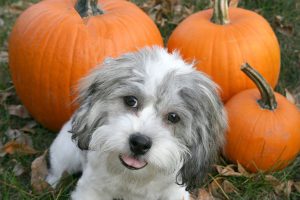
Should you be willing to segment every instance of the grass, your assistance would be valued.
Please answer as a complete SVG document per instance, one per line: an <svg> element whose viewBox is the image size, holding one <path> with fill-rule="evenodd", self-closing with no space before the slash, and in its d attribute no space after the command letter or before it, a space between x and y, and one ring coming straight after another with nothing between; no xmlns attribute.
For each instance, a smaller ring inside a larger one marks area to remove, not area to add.
<svg viewBox="0 0 300 200"><path fill-rule="evenodd" d="M277 88L278 91L284 93L285 88L292 90L300 85L300 3L295 0L245 0L240 2L240 7L258 11L269 21L275 31L281 46L281 51L282 65L280 79ZM58 190L40 194L33 192L30 183L30 166L36 155L25 156L21 154L0 156L0 199L6 200L33 199L68 199L70 191L74 188L77 178L72 176L67 176ZM210 180L208 180L206 186L208 187L211 181L218 178L229 181L236 188L236 192L230 192L225 195L219 191L216 195L221 199L252 199L300 199L300 193L292 190L290 195L285 194L283 190L277 194L272 185L266 178L266 174L260 173L251 178L243 176L238 177L234 176L223 176L217 173L213 173ZM0 0L0 52L7 52L7 40L12 27L19 13L32 3L36 3L38 0ZM4 144L9 140L4 133L8 128L19 129L33 119L22 119L9 115L6 105L21 103L14 94L4 103L0 104L0 143ZM48 147L56 135L39 125L34 128L35 133L30 135L33 141L34 148L41 153ZM300 181L300 156L290 166L280 172L272 173L281 183L286 183L290 180L296 181ZM7 61L0 60L0 91L6 91L13 86L10 79ZM168 22L177 17L171 12L167 12L162 16L169 20L164 26L158 26L166 41L176 24ZM186 6L196 12L209 7L209 0L183 0L182 5ZM288 36L277 30L275 16L283 16L283 25L290 25L293 29L293 34ZM24 169L24 173L19 176L15 176L14 169L16 163L20 163ZM136 3L141 6L146 0L135 0ZM228 165L224 160L221 165ZM1 26L1 20L5 23ZM14 4L14 9L11 9Z"/></svg>

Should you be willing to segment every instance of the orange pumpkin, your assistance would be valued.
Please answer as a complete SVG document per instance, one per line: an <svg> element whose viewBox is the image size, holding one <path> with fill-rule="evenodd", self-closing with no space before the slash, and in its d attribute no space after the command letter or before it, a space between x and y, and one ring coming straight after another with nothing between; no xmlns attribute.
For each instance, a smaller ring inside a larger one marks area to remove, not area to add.
<svg viewBox="0 0 300 200"><path fill-rule="evenodd" d="M58 130L65 121L69 118L76 106L72 105L72 101L74 98L72 91L76 86L78 80L97 64L102 62L105 57L114 57L129 51L134 51L147 45L163 45L163 41L158 29L153 22L145 13L132 3L122 0L100 0L97 7L97 0L78 0L77 4L72 0L44 0L34 5L25 11L18 19L12 31L9 42L9 63L13 81L18 95L33 117L45 126L52 130Z"/></svg>
<svg viewBox="0 0 300 200"><path fill-rule="evenodd" d="M274 93L272 89L266 82L262 76L248 65L244 65L242 69L247 75L251 79L255 82L259 90L255 89L249 89L238 94L229 100L225 106L228 112L229 124L229 130L226 136L227 141L224 150L225 156L232 161L237 161L254 173L258 170L276 170L281 169L288 165L297 155L300 149L300 113L297 107L280 94Z"/></svg>
<svg viewBox="0 0 300 200"><path fill-rule="evenodd" d="M209 74L215 82L219 84L222 90L222 99L226 101L235 94L243 90L254 87L254 84L247 80L240 70L240 65L246 61L256 68L268 81L273 87L277 84L280 68L280 51L278 41L272 29L266 20L255 12L239 8L228 8L227 0L214 0L215 4L214 9L210 9L198 12L190 16L177 26L171 35L167 44L169 51L178 49L184 58L189 61L195 60L197 65L197 69Z"/></svg>

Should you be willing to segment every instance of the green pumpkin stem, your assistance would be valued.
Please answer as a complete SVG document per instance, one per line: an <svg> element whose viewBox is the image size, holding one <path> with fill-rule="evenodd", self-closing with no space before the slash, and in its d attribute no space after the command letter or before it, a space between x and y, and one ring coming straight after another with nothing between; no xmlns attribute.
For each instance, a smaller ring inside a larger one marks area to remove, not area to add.
<svg viewBox="0 0 300 200"><path fill-rule="evenodd" d="M82 18L84 17L88 17L93 16L100 15L104 13L98 6L98 0L78 0L75 6L76 11L77 11Z"/></svg>
<svg viewBox="0 0 300 200"><path fill-rule="evenodd" d="M246 63L241 66L241 70L253 81L259 90L261 97L262 98L258 100L258 102L262 109L274 110L277 108L277 104L273 89L272 88L267 82L263 76L257 71L253 68L247 63Z"/></svg>
<svg viewBox="0 0 300 200"><path fill-rule="evenodd" d="M212 16L211 20L213 23L221 25L225 25L230 23L229 17L228 6L228 0L214 0L213 16Z"/></svg>

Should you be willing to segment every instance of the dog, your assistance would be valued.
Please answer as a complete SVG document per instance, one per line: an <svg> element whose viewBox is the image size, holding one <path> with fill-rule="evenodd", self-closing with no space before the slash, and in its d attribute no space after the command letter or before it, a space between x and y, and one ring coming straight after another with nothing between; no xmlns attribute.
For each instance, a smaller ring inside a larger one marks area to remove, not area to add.
<svg viewBox="0 0 300 200"><path fill-rule="evenodd" d="M169 53L163 48L155 46L146 48L134 53L128 53L117 58L107 58L101 66L97 67L86 77L80 81L78 89L79 96L77 100L80 106L69 121L65 124L50 148L50 164L47 182L55 187L64 172L74 173L82 170L82 175L71 195L72 200L180 200L189 200L189 193L200 186L224 142L224 133L227 127L227 119L225 110L219 96L217 85L204 74L194 69L192 64L185 63L178 52Z"/></svg>

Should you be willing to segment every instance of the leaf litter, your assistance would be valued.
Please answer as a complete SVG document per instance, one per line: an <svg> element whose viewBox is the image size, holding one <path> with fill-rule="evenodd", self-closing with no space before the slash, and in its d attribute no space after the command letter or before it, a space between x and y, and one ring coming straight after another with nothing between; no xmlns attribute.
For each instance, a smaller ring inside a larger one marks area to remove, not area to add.
<svg viewBox="0 0 300 200"><path fill-rule="evenodd" d="M32 162L31 167L31 185L35 192L40 193L45 191L46 190L51 191L52 189L52 187L45 181L47 174L48 176L48 171L46 157L48 153L48 150L46 150L42 155L38 157Z"/></svg>
<svg viewBox="0 0 300 200"><path fill-rule="evenodd" d="M16 152L21 154L30 155L38 153L38 151L33 148L33 145L32 140L30 136L21 132L20 130L16 129L11 129L9 128L5 133L6 136L8 137L9 141L2 147L0 152L3 154L12 154L16 153Z"/></svg>

